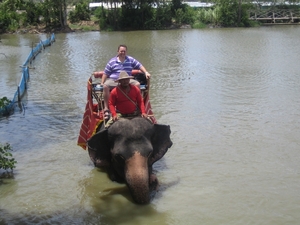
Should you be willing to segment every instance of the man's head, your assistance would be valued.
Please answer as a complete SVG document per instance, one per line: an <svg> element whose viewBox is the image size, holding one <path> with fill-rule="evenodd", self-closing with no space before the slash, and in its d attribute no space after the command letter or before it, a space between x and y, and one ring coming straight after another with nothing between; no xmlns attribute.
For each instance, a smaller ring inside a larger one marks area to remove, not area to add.
<svg viewBox="0 0 300 225"><path fill-rule="evenodd" d="M119 45L118 50L118 56L121 57L125 57L127 52L127 46L125 45Z"/></svg>
<svg viewBox="0 0 300 225"><path fill-rule="evenodd" d="M130 84L130 79L134 77L133 76L129 76L127 72L125 71L121 71L119 75L119 78L115 81L117 82L122 86L128 86L129 82Z"/></svg>

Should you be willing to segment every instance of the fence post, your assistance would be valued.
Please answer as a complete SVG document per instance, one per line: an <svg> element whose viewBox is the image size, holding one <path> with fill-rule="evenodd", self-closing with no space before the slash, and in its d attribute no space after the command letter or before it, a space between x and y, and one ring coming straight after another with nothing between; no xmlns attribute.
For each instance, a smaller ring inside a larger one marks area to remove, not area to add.
<svg viewBox="0 0 300 225"><path fill-rule="evenodd" d="M18 94L18 102L21 102L20 90L20 86L19 85L17 90Z"/></svg>
<svg viewBox="0 0 300 225"><path fill-rule="evenodd" d="M42 46L43 49L45 49L45 47L42 41L42 39L40 42Z"/></svg>
<svg viewBox="0 0 300 225"><path fill-rule="evenodd" d="M27 84L26 71L27 70L23 69L23 73L24 83L24 89L27 90Z"/></svg>
<svg viewBox="0 0 300 225"><path fill-rule="evenodd" d="M27 77L28 79L27 80L31 79L30 78L29 67L27 65L26 69L27 68L26 70L28 75Z"/></svg>

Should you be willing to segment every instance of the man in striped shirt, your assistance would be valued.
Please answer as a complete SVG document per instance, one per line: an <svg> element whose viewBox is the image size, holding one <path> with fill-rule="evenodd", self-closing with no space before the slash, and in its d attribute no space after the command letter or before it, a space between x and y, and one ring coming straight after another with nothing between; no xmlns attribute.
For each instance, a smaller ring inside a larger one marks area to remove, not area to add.
<svg viewBox="0 0 300 225"><path fill-rule="evenodd" d="M119 77L120 72L125 70L130 77L133 69L137 69L142 71L146 76L147 79L149 79L151 75L150 75L142 64L131 56L127 56L127 46L125 45L119 45L118 50L118 54L109 61L106 66L102 78L101 85L103 85L104 95L104 107L105 107L104 111L107 115L108 111L108 102L110 90L117 86L119 84L116 81ZM130 84L132 84L138 87L140 86L139 82L133 79L130 79Z"/></svg>

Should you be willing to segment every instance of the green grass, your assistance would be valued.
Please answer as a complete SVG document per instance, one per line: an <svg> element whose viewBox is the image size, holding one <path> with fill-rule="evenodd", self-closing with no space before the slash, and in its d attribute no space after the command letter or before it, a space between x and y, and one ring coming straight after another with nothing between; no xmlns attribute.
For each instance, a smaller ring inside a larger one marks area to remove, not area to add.
<svg viewBox="0 0 300 225"><path fill-rule="evenodd" d="M195 29L200 29L208 27L207 26L207 25L201 22L197 22L193 24L192 23L192 28Z"/></svg>
<svg viewBox="0 0 300 225"><path fill-rule="evenodd" d="M73 30L77 30L88 31L99 30L99 26L93 26L85 25L69 24L69 27Z"/></svg>

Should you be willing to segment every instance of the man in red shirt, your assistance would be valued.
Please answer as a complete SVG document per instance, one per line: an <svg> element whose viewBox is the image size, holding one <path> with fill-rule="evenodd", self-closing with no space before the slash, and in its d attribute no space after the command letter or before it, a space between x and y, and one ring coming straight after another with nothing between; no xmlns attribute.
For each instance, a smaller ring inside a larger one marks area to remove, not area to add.
<svg viewBox="0 0 300 225"><path fill-rule="evenodd" d="M126 71L121 71L119 77L116 81L119 85L111 91L108 104L112 115L112 120L114 121L118 120L119 116L124 117L132 117L141 115L142 117L147 118L147 114L145 113L145 109L142 97L139 88L135 86L130 84L130 80L134 76L129 76Z"/></svg>

